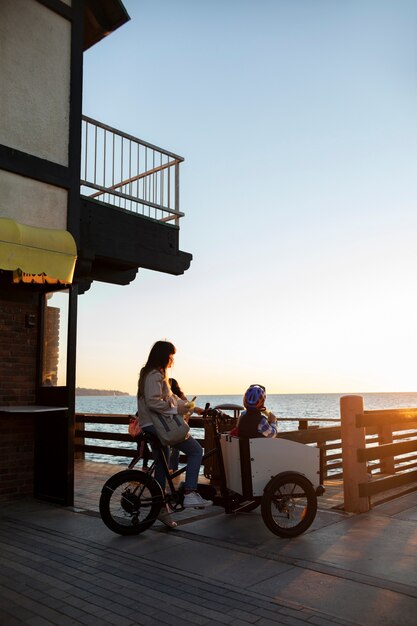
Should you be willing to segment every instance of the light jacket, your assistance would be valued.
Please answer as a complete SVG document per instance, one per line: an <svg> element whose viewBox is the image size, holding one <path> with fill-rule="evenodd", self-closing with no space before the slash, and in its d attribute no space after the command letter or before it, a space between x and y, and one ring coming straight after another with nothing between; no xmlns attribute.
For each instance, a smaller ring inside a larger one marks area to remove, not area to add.
<svg viewBox="0 0 417 626"><path fill-rule="evenodd" d="M145 378L144 391L144 395L138 398L138 411L139 423L142 428L153 424L152 416L152 412L164 414L184 413L184 401L173 394L167 379L165 379L160 371L155 369L150 371Z"/></svg>

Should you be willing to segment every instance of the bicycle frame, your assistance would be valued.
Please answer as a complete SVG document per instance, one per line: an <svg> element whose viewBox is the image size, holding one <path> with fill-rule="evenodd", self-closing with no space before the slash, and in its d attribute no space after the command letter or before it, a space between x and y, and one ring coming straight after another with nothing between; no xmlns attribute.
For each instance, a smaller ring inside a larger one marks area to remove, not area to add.
<svg viewBox="0 0 417 626"><path fill-rule="evenodd" d="M217 455L220 471L220 497L216 496L215 503L224 507L226 513L231 512L229 504L229 492L226 485L226 477L220 442L220 434L218 431L216 420L218 413L213 409L210 413L209 418L211 421L215 436L215 447L203 454L202 462L214 455ZM165 497L167 501L171 499L173 495L178 493L178 489L174 484L173 480L187 471L187 465L171 473L169 469L165 455L162 450L162 445L156 437L145 434L141 434L137 439L139 444L140 439L147 445L153 446L159 455L163 467L166 480L169 486L170 493ZM133 458L128 467L129 469L133 469L142 457L140 452ZM154 475L155 466L158 459L154 459L147 471L150 475ZM208 410L207 404L203 416L207 418Z"/></svg>

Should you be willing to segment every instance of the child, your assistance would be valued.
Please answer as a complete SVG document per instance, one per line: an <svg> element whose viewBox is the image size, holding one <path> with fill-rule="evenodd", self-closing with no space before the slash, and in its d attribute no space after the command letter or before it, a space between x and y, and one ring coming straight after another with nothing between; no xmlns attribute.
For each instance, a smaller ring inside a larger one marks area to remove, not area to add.
<svg viewBox="0 0 417 626"><path fill-rule="evenodd" d="M244 394L243 403L246 410L241 414L237 426L229 433L233 436L237 436L247 438L267 437L271 438L277 436L277 418L273 413L265 408L266 394L265 386L260 385L251 385Z"/></svg>

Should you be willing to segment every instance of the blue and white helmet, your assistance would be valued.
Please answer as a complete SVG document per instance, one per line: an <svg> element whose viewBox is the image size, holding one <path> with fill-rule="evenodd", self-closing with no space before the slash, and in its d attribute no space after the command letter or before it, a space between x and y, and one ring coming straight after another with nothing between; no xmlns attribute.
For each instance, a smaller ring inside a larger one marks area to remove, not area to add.
<svg viewBox="0 0 417 626"><path fill-rule="evenodd" d="M243 403L246 409L255 408L253 409L263 410L265 407L266 393L265 388L259 385L251 385L246 391L244 396Z"/></svg>

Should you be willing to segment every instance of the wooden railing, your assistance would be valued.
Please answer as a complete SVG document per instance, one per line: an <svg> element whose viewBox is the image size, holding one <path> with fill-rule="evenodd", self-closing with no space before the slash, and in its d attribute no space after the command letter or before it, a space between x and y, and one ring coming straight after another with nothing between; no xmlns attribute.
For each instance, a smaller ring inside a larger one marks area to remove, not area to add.
<svg viewBox="0 0 417 626"><path fill-rule="evenodd" d="M367 512L371 505L371 497L400 487L412 489L416 488L417 474L417 416L417 408L410 409L364 410L362 396L346 396L341 398L341 426L343 449L344 507L347 512ZM373 445L367 445L367 434L374 434Z"/></svg>
<svg viewBox="0 0 417 626"><path fill-rule="evenodd" d="M130 415L120 414L104 414L76 413L75 448L76 458L84 458L86 453L90 453L102 455L133 458L137 453L137 448L135 442L128 433L128 427ZM117 443L125 442L131 444L122 448L115 445L110 446L84 443L86 439L92 439L102 441L111 441ZM106 430L86 429L86 424L92 426L100 424L122 426L121 432ZM199 428L203 428L203 420L200 418L192 418L188 421L191 427ZM198 441L203 445L203 440Z"/></svg>
<svg viewBox="0 0 417 626"><path fill-rule="evenodd" d="M76 418L75 445L76 458L84 458L86 453L117 457L134 457L137 453L135 444L127 431L129 420L129 415L77 413ZM315 419L309 420L303 418L298 420L298 429L293 431L281 431L278 436L302 443L317 446L321 451L321 481L334 478L341 478L342 460L341 456L340 425L328 427L321 427L309 424L310 421L316 423L321 421L330 422L340 422L336 419L319 420ZM191 427L204 429L204 422L202 418L192 417L189 422ZM119 425L122 432L116 432L94 428L97 425ZM86 444L85 439L94 439L104 443ZM279 419L278 426L280 422L293 422L297 420L287 418ZM116 445L120 443L131 444L124 447ZM200 443L204 448L204 439L198 439ZM104 445L112 440L113 446Z"/></svg>
<svg viewBox="0 0 417 626"><path fill-rule="evenodd" d="M126 414L104 414L76 413L76 419L75 442L75 458L84 458L86 453L93 453L101 455L105 455L127 457L133 457L137 455L136 445L132 438L128 433L128 429L129 419L133 416ZM243 407L235 404L222 404L214 408L230 411L232 415L224 414L228 417L228 421L232 420L236 421ZM85 425L87 424L93 425L98 424L119 425L123 428L123 432L119 432L98 430L86 430ZM90 439L119 442L117 443L127 442L132 445L121 447L86 444L84 439ZM189 422L190 428L200 428L204 429L204 420L199 417L190 417ZM204 447L204 440L197 439L202 446Z"/></svg>
<svg viewBox="0 0 417 626"><path fill-rule="evenodd" d="M417 409L404 409L377 411L364 411L362 396L346 396L341 398L341 424L339 419L298 419L298 430L286 431L279 428L279 437L309 445L317 446L320 450L320 479L322 483L332 479L343 479L345 510L352 512L369 511L372 496L382 495L391 490L403 486L404 490L417 488ZM131 458L137 454L136 445L127 431L130 415L100 414L78 414L76 416L75 446L76 458L84 458L86 453ZM190 418L190 427L204 429L204 422L200 417ZM113 432L100 426L119 425L121 432ZM281 418L277 423L294 422L292 418ZM322 422L335 422L331 425L317 426ZM94 444L86 443L85 439L96 439ZM200 443L204 448L204 440L200 438Z"/></svg>
<svg viewBox="0 0 417 626"><path fill-rule="evenodd" d="M77 413L76 418L75 441L75 458L84 458L86 453L91 453L103 455L129 457L133 457L137 454L136 445L132 438L128 433L129 415L121 414L89 414ZM103 424L118 426L123 426L123 432L117 432L92 429L86 429L86 424L92 425ZM86 444L85 439L92 439L106 441L111 441L117 443L125 442L130 444L130 446L122 447Z"/></svg>

